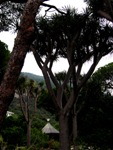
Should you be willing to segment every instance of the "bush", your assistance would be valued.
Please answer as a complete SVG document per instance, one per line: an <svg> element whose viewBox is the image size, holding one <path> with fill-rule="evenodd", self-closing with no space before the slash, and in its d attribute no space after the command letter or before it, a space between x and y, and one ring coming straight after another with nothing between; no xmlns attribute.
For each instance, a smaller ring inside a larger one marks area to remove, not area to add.
<svg viewBox="0 0 113 150"><path fill-rule="evenodd" d="M49 142L49 147L50 149L59 150L60 144L59 142L54 140L55 139L51 139Z"/></svg>
<svg viewBox="0 0 113 150"><path fill-rule="evenodd" d="M45 147L43 148L48 147L48 145L49 137L45 134L41 133L43 132L37 129L38 128L33 128L32 130L32 134L31 139L32 137L31 142L32 145L35 145L36 148L37 146L37 150L41 148L41 147Z"/></svg>
<svg viewBox="0 0 113 150"><path fill-rule="evenodd" d="M26 147L17 147L16 150L26 150Z"/></svg>
<svg viewBox="0 0 113 150"><path fill-rule="evenodd" d="M2 135L0 135L0 150L3 149L5 149L7 147L7 143L5 142L4 141Z"/></svg>
<svg viewBox="0 0 113 150"><path fill-rule="evenodd" d="M13 145L8 145L6 150L15 150L15 146Z"/></svg>

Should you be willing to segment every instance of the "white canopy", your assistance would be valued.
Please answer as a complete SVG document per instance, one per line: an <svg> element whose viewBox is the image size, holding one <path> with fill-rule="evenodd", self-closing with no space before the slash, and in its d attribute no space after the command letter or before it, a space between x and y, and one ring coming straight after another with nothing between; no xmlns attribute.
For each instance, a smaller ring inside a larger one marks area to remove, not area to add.
<svg viewBox="0 0 113 150"><path fill-rule="evenodd" d="M50 133L54 134L58 134L60 132L54 128L50 123L48 123L42 128L42 132L48 134L52 134Z"/></svg>

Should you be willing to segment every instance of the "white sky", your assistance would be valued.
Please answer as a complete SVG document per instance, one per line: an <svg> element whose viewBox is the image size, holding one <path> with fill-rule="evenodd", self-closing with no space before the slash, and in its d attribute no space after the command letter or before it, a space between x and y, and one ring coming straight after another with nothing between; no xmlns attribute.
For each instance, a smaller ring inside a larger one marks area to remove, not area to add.
<svg viewBox="0 0 113 150"><path fill-rule="evenodd" d="M83 2L83 0L51 0L47 2L49 3L56 6L56 7L61 8L67 6L71 6L76 8L80 11L82 11L85 6L86 6ZM26 58L24 64L22 71L23 72L28 72L39 75L42 75L41 71L38 67L32 54L33 53L29 53ZM14 39L16 36L16 34L9 32L4 32L0 33L0 40L4 42L8 45L9 50L12 51L14 43ZM60 60L55 63L53 68L53 72L59 72L65 70L67 70L68 66L67 62L65 61L67 60ZM98 66L99 67L103 66L107 64L112 61L113 56L107 56L101 60ZM84 74L89 67L89 63L91 62L88 62L84 67L83 72Z"/></svg>

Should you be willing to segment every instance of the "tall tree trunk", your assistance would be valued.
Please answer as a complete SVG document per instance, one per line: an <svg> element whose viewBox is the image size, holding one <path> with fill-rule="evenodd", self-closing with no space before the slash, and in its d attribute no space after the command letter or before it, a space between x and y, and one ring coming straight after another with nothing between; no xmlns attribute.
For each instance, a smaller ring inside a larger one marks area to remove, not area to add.
<svg viewBox="0 0 113 150"><path fill-rule="evenodd" d="M61 111L59 118L60 133L60 150L70 150L70 146L69 133L68 119L69 119L67 115L63 115L65 114L62 112Z"/></svg>
<svg viewBox="0 0 113 150"><path fill-rule="evenodd" d="M31 144L31 127L32 121L28 121L27 126L27 149Z"/></svg>
<svg viewBox="0 0 113 150"><path fill-rule="evenodd" d="M76 142L77 136L77 114L74 114L73 119L73 138L74 146L74 150L78 150L78 147Z"/></svg>
<svg viewBox="0 0 113 150"><path fill-rule="evenodd" d="M35 18L37 11L39 7L42 2L41 0L28 0L28 2L27 2L21 18L20 28L17 35L14 46L13 51L11 55L11 57L8 64L8 67L4 76L4 78L1 84L0 89L0 128L5 117L7 111L10 104L13 99L15 90L15 85L19 76L24 63L24 60L31 44L33 41L34 29L33 25L34 27Z"/></svg>

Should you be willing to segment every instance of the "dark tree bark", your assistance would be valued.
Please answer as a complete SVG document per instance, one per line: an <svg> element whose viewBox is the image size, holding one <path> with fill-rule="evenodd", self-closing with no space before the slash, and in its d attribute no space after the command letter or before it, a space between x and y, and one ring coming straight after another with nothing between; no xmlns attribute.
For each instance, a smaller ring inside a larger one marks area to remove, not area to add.
<svg viewBox="0 0 113 150"><path fill-rule="evenodd" d="M42 2L41 0L29 0L26 4L23 14L21 19L20 28L18 32L17 37L16 37L14 46L13 51L11 55L11 57L8 64L8 67L4 76L4 78L1 84L0 89L0 126L1 126L4 119L7 111L10 104L13 99L15 90L15 85L19 76L24 63L24 60L31 44L32 43L34 38L33 39L34 33L34 26L35 18L37 11L39 7Z"/></svg>
<svg viewBox="0 0 113 150"><path fill-rule="evenodd" d="M32 121L30 121L32 120L28 121L27 126L27 147L28 149L31 144L31 127Z"/></svg>
<svg viewBox="0 0 113 150"><path fill-rule="evenodd" d="M72 124L73 122L73 141L76 142L77 136L77 130L78 132L77 127L77 114L74 114L73 120ZM75 142L74 149L74 150L78 150L78 147L76 143Z"/></svg>
<svg viewBox="0 0 113 150"><path fill-rule="evenodd" d="M60 150L69 150L70 149L70 145L69 132L69 128L68 124L69 118L68 119L69 116L64 114L62 110L59 116L59 120L60 132Z"/></svg>
<svg viewBox="0 0 113 150"><path fill-rule="evenodd" d="M30 83L27 87L26 85L26 81L27 83L28 84L27 80L25 81L21 81L20 86L17 81L17 85L16 92L18 94L21 108L23 115L27 125L27 148L29 148L31 144L31 128L34 117L35 118L37 111L37 101L39 94L39 92L38 87L36 91L36 87L30 86ZM31 110L31 102L34 106Z"/></svg>

